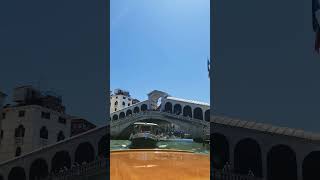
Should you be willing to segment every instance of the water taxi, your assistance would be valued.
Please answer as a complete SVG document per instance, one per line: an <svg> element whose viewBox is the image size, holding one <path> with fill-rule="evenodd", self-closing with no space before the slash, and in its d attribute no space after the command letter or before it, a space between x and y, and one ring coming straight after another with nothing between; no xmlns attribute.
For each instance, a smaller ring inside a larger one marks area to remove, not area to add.
<svg viewBox="0 0 320 180"><path fill-rule="evenodd" d="M131 134L129 139L131 142L130 148L134 149L141 148L155 148L157 147L157 143L159 139L157 135L157 131L159 128L158 124L153 123L139 122L135 122L134 125L133 133Z"/></svg>

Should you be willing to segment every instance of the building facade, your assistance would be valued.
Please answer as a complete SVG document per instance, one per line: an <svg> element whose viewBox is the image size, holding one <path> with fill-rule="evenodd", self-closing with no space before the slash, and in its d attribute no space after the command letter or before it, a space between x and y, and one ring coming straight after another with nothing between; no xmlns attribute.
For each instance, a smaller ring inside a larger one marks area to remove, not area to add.
<svg viewBox="0 0 320 180"><path fill-rule="evenodd" d="M131 98L130 93L127 91L120 89L115 89L113 94L110 95L110 113L112 113L116 111L118 111L125 108L130 106L139 102L139 100Z"/></svg>
<svg viewBox="0 0 320 180"><path fill-rule="evenodd" d="M2 161L16 157L55 142L63 140L71 135L70 131L71 127L70 116L65 113L65 107L62 105L61 98L46 94L43 94L31 86L22 86L14 89L13 96L14 105L7 104L1 109L1 120L0 124L1 129L0 144L0 161Z"/></svg>

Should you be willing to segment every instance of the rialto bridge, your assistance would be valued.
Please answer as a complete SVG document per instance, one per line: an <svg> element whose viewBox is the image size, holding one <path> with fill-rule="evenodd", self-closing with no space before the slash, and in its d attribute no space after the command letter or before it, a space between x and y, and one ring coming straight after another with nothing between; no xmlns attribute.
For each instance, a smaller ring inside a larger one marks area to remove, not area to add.
<svg viewBox="0 0 320 180"><path fill-rule="evenodd" d="M320 179L320 134L315 134L301 130L274 126L266 124L251 122L223 116L211 116L211 126L210 124L211 141L213 145L211 155L211 160L212 166L218 172L226 167L233 173L247 175L250 170L256 178L272 180L313 180Z"/></svg>
<svg viewBox="0 0 320 180"><path fill-rule="evenodd" d="M7 161L0 163L0 180L39 180L54 179L56 180L68 178L69 179L83 180L89 177L93 180L107 179L108 161L109 153L109 125L104 126L93 129L86 132L61 141L55 144L49 145L31 152Z"/></svg>
<svg viewBox="0 0 320 180"><path fill-rule="evenodd" d="M170 96L166 93L159 91L155 90L148 94L148 100L144 101L138 103L128 107L115 112L110 115L110 133L111 137L129 137L130 129L134 123L140 121L149 122L153 122L157 123L161 121L177 125L187 133L191 135L193 139L194 138L202 138L204 134L209 134L210 108L209 104L201 102L194 101L177 98Z"/></svg>

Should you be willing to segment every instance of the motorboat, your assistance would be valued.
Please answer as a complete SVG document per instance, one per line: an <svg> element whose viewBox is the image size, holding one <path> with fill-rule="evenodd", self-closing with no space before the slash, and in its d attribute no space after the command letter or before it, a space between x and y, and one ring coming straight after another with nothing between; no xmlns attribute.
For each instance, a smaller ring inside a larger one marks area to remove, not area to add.
<svg viewBox="0 0 320 180"><path fill-rule="evenodd" d="M134 128L133 127L133 132L130 136L129 140L131 141L130 148L134 149L145 148L155 148L157 147L157 143L159 139L157 135L157 133L159 129L159 125L154 123L141 122L137 122L133 124Z"/></svg>

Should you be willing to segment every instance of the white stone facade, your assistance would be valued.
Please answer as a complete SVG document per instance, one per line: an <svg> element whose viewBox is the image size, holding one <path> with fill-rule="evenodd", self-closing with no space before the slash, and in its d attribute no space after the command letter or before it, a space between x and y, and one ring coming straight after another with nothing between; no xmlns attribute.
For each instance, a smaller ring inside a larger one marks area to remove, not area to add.
<svg viewBox="0 0 320 180"><path fill-rule="evenodd" d="M3 134L2 138L0 140L0 162L15 157L18 146L21 148L21 155L22 155L46 145L56 143L59 132L62 132L65 138L70 137L70 117L66 114L55 111L38 105L25 105L23 106L11 107L7 107L3 108L1 113L2 117L1 121ZM24 129L24 133L23 137L16 137L15 133L17 128L22 125ZM40 138L40 131L44 126L47 130L48 134L48 138ZM44 117L42 113L50 114L50 117Z"/></svg>

